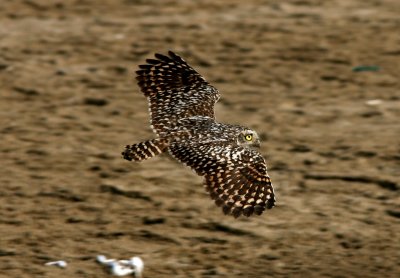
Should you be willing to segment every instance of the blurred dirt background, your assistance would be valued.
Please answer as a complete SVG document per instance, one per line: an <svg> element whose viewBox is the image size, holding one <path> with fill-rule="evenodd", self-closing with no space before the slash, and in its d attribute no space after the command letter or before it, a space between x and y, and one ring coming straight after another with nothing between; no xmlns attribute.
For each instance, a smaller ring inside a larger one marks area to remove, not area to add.
<svg viewBox="0 0 400 278"><path fill-rule="evenodd" d="M396 0L290 0L207 1L61 0L2 0L0 12L0 277L109 277L107 270L94 261L97 254L120 259L139 256L145 261L145 277L400 277L400 123L400 2ZM201 178L166 155L138 164L123 160L120 154L125 145L153 137L148 121L147 103L137 87L134 75L137 66L156 52L164 53L170 49L176 51L220 90L222 97L216 108L218 121L247 125L258 131L263 140L261 152L266 156L277 197L277 206L260 217L234 219L223 215L204 191ZM70 263L66 269L44 266L46 262L61 259ZM358 71L356 66L378 66L378 71Z"/></svg>

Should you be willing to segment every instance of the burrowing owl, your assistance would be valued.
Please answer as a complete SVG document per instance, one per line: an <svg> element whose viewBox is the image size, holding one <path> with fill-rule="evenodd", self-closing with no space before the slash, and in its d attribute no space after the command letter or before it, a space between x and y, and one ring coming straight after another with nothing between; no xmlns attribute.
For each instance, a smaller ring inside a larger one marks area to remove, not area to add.
<svg viewBox="0 0 400 278"><path fill-rule="evenodd" d="M204 176L204 186L217 205L222 207L224 213L237 217L242 214L247 217L254 213L260 216L266 208L271 209L274 205L275 199L273 187L267 172L266 162L259 152L254 149L260 146L259 138L256 132L248 128L236 125L224 124L215 121L214 110L214 105L220 97L218 90L211 85L179 56L171 51L167 55L155 54L155 59L147 59L145 65L140 65L137 74L138 84L149 102L150 115L152 128L158 138L127 146L122 154L125 159L129 160L140 161L150 158L167 151L176 159L190 167L199 175Z"/></svg>

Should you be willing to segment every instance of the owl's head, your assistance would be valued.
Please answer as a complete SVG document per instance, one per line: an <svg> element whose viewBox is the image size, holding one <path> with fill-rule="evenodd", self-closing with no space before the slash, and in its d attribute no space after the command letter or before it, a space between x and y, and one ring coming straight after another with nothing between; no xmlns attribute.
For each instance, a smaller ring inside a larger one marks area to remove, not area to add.
<svg viewBox="0 0 400 278"><path fill-rule="evenodd" d="M242 130L239 134L237 140L238 145L245 147L255 148L259 148L260 146L260 142L258 134L254 131L249 129L244 129L246 130Z"/></svg>

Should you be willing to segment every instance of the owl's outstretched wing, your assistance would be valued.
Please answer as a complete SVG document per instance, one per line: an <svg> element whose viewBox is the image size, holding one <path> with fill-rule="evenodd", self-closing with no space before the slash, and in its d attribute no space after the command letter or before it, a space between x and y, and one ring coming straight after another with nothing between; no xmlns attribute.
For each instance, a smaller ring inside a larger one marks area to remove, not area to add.
<svg viewBox="0 0 400 278"><path fill-rule="evenodd" d="M264 158L256 151L238 146L233 146L222 143L212 143L200 144L180 143L170 147L169 151L173 157L195 170L197 174L204 176L204 184L206 189L217 205L222 207L224 213L233 215L235 218L241 215L250 216L254 213L258 215L262 214L265 209L269 209L273 207L275 202L275 197L272 184L267 172L267 167Z"/></svg>
<svg viewBox="0 0 400 278"><path fill-rule="evenodd" d="M170 50L168 56L160 54L155 54L155 59L147 59L145 64L139 66L140 70L137 71L137 80L141 90L148 99L149 103L151 118L151 124L153 129L157 134L162 135L172 127L174 127L179 119L194 116L204 116L214 118L214 104L219 100L219 94L217 89L212 86L198 73L179 56Z"/></svg>

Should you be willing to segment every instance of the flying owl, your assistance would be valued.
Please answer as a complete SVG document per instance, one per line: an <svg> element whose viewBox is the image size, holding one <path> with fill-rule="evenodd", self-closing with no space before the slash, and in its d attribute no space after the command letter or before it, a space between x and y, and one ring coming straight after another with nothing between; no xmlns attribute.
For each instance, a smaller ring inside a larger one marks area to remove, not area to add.
<svg viewBox="0 0 400 278"><path fill-rule="evenodd" d="M267 168L265 160L257 150L260 146L259 137L255 131L243 126L219 123L215 120L214 106L220 97L218 90L211 85L179 56L170 50L167 55L155 54L155 59L147 59L145 65L140 65L137 74L138 85L148 100L149 106L151 126L157 138L136 144L128 145L122 153L124 159L131 161L142 161L168 151L171 156L191 168L199 175L204 176L204 185L217 206L222 207L223 212L237 217L241 215L248 216L253 214L261 215L265 209L273 208L275 201L274 190L267 172Z"/></svg>

